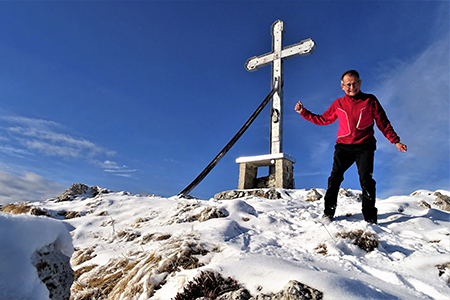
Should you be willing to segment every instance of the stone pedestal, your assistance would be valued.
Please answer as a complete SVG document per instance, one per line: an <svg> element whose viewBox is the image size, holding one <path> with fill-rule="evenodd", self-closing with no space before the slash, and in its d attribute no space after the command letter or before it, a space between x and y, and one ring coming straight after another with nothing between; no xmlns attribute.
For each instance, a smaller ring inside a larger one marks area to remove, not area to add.
<svg viewBox="0 0 450 300"><path fill-rule="evenodd" d="M273 154L245 157L241 157L235 160L240 166L238 189L269 188L282 188L291 189L295 188L293 174L293 165L296 161L294 158L287 154L281 153ZM267 167L265 166L273 167L274 172L268 176L269 178L265 181L260 180L257 176L258 167Z"/></svg>

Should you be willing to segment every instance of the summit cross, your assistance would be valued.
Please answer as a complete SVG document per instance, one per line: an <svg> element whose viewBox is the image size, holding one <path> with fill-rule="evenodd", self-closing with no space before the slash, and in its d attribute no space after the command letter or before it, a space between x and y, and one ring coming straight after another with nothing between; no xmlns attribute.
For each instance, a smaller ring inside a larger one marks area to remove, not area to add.
<svg viewBox="0 0 450 300"><path fill-rule="evenodd" d="M283 89L283 59L299 56L304 56L312 54L316 47L315 43L311 38L303 40L298 43L283 48L283 42L284 22L280 20L276 20L271 27L272 41L272 52L257 56L252 57L247 60L244 67L250 72L255 71L259 68L272 63L272 74L271 89L278 87L272 98L271 118L270 137L270 154L277 154L282 153L282 127Z"/></svg>

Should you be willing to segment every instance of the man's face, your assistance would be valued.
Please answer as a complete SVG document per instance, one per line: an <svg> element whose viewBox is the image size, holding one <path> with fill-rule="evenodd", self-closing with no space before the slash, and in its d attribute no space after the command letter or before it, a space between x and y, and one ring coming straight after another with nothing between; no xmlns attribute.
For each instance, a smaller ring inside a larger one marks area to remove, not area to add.
<svg viewBox="0 0 450 300"><path fill-rule="evenodd" d="M360 92L360 88L361 80L359 79L355 76L349 75L345 75L343 79L343 83L341 83L341 87L347 95L351 96L355 96L356 95Z"/></svg>

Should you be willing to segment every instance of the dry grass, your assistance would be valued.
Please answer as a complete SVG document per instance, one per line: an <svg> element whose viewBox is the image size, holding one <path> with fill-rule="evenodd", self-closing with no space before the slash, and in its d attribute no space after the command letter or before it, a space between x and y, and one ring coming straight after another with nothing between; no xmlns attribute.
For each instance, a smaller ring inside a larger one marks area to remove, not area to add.
<svg viewBox="0 0 450 300"><path fill-rule="evenodd" d="M29 214L37 216L50 216L49 213L44 210L32 207L22 203L18 204L8 204L0 207L0 211L7 213L16 214Z"/></svg>
<svg viewBox="0 0 450 300"><path fill-rule="evenodd" d="M151 241L163 241L168 239L172 237L171 236L170 234L166 234L152 233L153 234L148 234L143 237L142 240L141 244L145 244Z"/></svg>
<svg viewBox="0 0 450 300"><path fill-rule="evenodd" d="M167 219L170 220L166 223L169 225L176 223L183 223L190 222L194 221L192 217L192 211L200 207L199 204L195 203L187 202L180 202L175 205L174 205L173 209L176 210L174 214Z"/></svg>
<svg viewBox="0 0 450 300"><path fill-rule="evenodd" d="M122 240L128 241L132 241L140 237L142 235L138 232L136 232L129 230L122 230L117 233L117 237Z"/></svg>
<svg viewBox="0 0 450 300"><path fill-rule="evenodd" d="M322 243L320 244L315 248L313 249L316 250L318 254L326 255L328 253L327 246L326 244Z"/></svg>
<svg viewBox="0 0 450 300"><path fill-rule="evenodd" d="M213 272L207 271L206 272L202 272L190 282L188 284L181 293L177 293L175 300L189 300L198 299L213 300L224 293L238 290L242 287L237 281L230 277L226 279L219 274ZM250 295L247 290L247 295L250 296Z"/></svg>
<svg viewBox="0 0 450 300"><path fill-rule="evenodd" d="M71 260L70 261L72 266L74 267L79 265L85 262L90 260L95 257L96 257L96 254L94 254L95 248L95 246L91 247L90 247L83 250L76 250L72 256Z"/></svg>
<svg viewBox="0 0 450 300"><path fill-rule="evenodd" d="M221 218L227 216L223 211L216 207L205 207L202 211L197 213L193 211L201 207L198 203L184 202L179 202L174 206L173 210L175 211L173 215L168 218L169 220L166 224L170 225L174 223L185 223L197 221L202 222L215 218Z"/></svg>
<svg viewBox="0 0 450 300"><path fill-rule="evenodd" d="M91 271L99 265L93 264L88 266L82 267L74 271L74 281L77 281L80 276L85 273L87 273Z"/></svg>
<svg viewBox="0 0 450 300"><path fill-rule="evenodd" d="M219 209L216 207L206 207L206 208L202 210L202 212L192 217L191 221L195 221L198 220L199 222L203 222L212 219L217 218L221 218L226 217L225 213L224 213Z"/></svg>
<svg viewBox="0 0 450 300"><path fill-rule="evenodd" d="M155 234L151 239L164 238L160 247L157 251L151 253L143 251L129 253L125 256L114 258L104 265L100 266L91 265L77 269L77 280L72 286L72 300L93 300L124 299L151 298L156 290L159 289L169 275L182 269L194 269L205 265L199 262L197 256L207 254L208 252L204 245L200 243L194 235L185 234L179 237L172 237L169 235L161 235ZM75 263L87 261L82 257L88 256L93 253L87 250L75 252L78 258L73 258Z"/></svg>
<svg viewBox="0 0 450 300"><path fill-rule="evenodd" d="M80 212L74 211L62 211L57 214L61 216L62 216L66 219L70 219L77 218L82 216Z"/></svg>

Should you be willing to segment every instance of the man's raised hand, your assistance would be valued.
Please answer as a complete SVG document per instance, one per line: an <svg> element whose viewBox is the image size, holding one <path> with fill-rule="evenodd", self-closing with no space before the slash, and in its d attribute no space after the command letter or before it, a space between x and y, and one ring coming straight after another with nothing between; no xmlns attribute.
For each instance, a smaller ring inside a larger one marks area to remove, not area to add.
<svg viewBox="0 0 450 300"><path fill-rule="evenodd" d="M297 101L299 102L295 105L295 111L299 113L301 113L304 107L303 106L302 102L301 101Z"/></svg>

